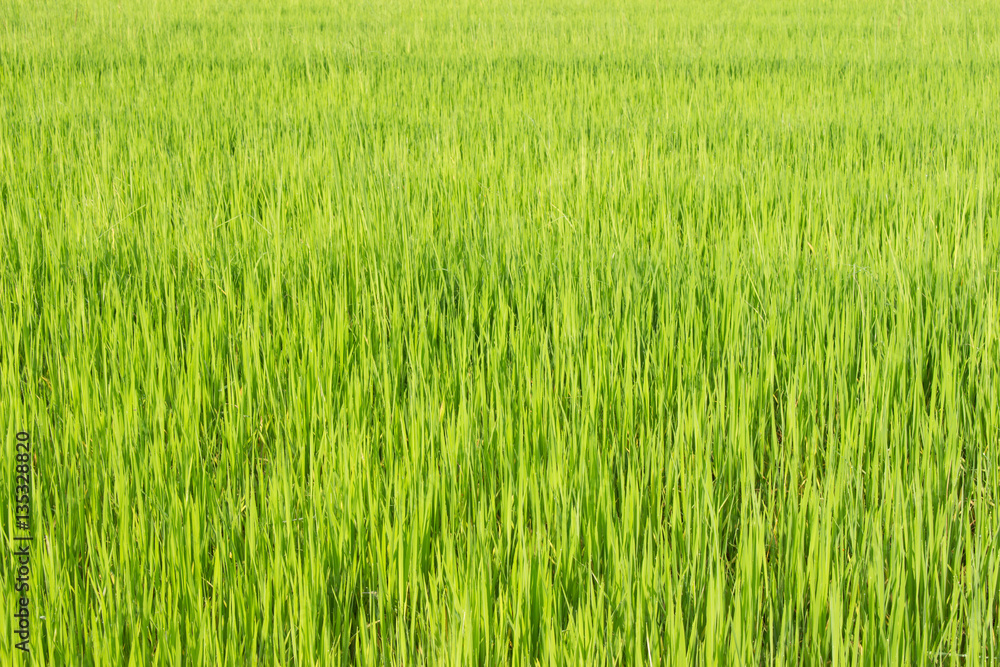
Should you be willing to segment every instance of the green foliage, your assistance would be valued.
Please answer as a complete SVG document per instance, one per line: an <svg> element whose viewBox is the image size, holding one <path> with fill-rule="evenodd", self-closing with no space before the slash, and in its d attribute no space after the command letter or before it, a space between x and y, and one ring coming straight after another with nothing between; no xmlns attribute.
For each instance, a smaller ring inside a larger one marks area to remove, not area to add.
<svg viewBox="0 0 1000 667"><path fill-rule="evenodd" d="M343 3L294 0L79 3L0 0L0 386L4 480L13 480L14 432L28 429L35 441L33 664L361 664L990 665L1000 660L1000 18L995 2L617 3L574 0ZM14 610L12 559L4 558L0 607ZM0 654L18 660L10 623L2 624ZM11 527L14 505L4 492L0 512Z"/></svg>

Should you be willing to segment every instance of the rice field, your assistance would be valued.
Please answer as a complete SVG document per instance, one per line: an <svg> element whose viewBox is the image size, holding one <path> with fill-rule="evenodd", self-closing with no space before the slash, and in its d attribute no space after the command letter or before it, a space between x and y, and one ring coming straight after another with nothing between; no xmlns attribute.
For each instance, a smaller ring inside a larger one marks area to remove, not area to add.
<svg viewBox="0 0 1000 667"><path fill-rule="evenodd" d="M967 0L678 2L579 0L321 2L317 0L0 0L0 396L4 539L0 665L1000 665L1000 4ZM19 431L32 438L30 654L16 648L15 480Z"/></svg>

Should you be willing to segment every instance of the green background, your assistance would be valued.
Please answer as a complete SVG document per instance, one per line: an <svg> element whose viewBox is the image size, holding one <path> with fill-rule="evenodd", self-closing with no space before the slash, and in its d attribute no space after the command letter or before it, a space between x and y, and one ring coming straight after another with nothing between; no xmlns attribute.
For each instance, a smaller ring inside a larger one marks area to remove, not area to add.
<svg viewBox="0 0 1000 667"><path fill-rule="evenodd" d="M0 0L0 394L4 479L13 484L15 431L28 430L34 441L32 663L61 665L554 664L991 664L1000 658L1000 125L1000 5L994 2L532 2L495 3L61 2ZM5 556L0 608L14 612L14 560ZM10 621L0 631L0 662L21 664ZM12 545L12 492L0 495L7 544Z"/></svg>

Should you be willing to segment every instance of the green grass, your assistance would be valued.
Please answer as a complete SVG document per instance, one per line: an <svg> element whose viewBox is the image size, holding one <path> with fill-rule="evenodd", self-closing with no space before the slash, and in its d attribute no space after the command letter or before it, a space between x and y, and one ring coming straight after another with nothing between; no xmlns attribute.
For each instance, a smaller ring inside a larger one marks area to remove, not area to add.
<svg viewBox="0 0 1000 667"><path fill-rule="evenodd" d="M1000 6L968 0L904 2L621 3L561 0L437 5L405 0L350 5L302 1L67 2L0 0L0 408L4 480L13 487L15 431L28 430L34 441L32 665L591 664L1000 665ZM9 620L15 607L13 559L3 555L0 606ZM8 620L0 633L2 664L24 664ZM15 514L11 491L0 495L8 546Z"/></svg>

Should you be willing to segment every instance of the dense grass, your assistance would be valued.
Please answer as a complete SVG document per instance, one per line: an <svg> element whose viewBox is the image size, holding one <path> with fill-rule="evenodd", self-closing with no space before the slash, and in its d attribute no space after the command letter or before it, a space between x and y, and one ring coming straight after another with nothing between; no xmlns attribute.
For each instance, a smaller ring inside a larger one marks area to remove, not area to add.
<svg viewBox="0 0 1000 667"><path fill-rule="evenodd" d="M355 6L311 2L0 2L0 394L5 480L13 480L14 432L25 428L35 440L34 664L869 664L995 665L1000 655L1000 8L991 2L635 3L456 3L430 8L402 0ZM5 555L0 607L14 610L12 561ZM0 637L3 661L22 662L7 622ZM6 491L0 505L9 538L14 508Z"/></svg>

